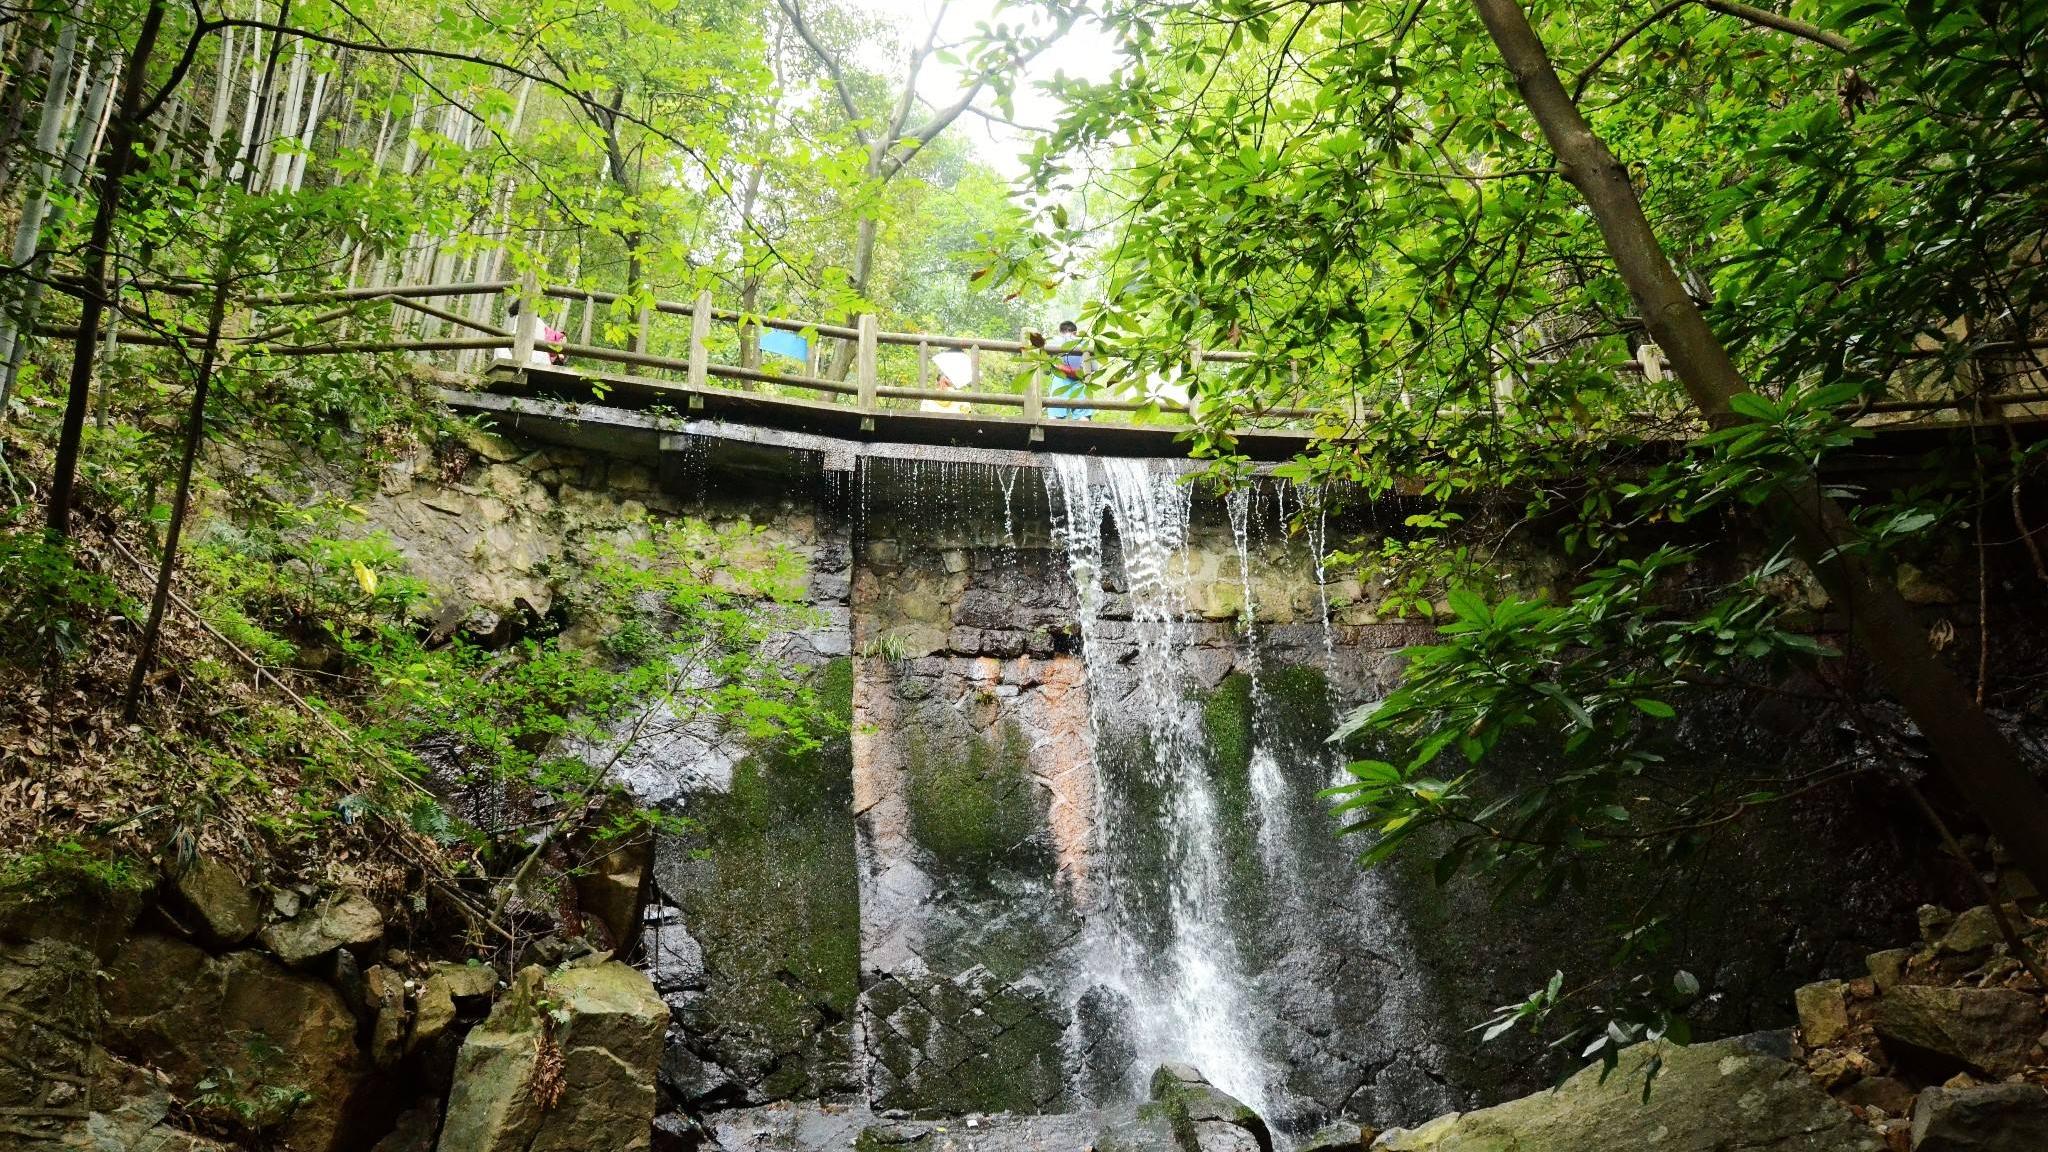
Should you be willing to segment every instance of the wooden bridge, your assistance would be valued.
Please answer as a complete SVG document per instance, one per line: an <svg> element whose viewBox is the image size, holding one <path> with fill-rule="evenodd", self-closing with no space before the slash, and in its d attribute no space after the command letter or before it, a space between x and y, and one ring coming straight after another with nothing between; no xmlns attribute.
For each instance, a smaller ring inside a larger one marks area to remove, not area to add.
<svg viewBox="0 0 2048 1152"><path fill-rule="evenodd" d="M387 286L255 297L244 302L259 316L325 304L315 316L222 338L272 357L409 352L444 385L442 398L460 410L574 423L584 405L648 414L657 424L779 433L790 443L898 444L1013 453L1062 452L1161 457L1182 456L1191 418L1183 399L1049 394L1054 354L1039 341L883 331L872 314L847 325L752 315L715 306L709 291L690 301L639 301L614 293L540 283L524 280ZM1973 423L2048 421L2048 391L1991 396L1881 401L1860 408L1859 419L1885 430L1889 454ZM1236 429L1240 450L1257 460L1285 459L1309 443L1318 425L1343 427L1359 414L1298 406L1255 410ZM852 361L839 373L821 374L814 350L791 372L763 369L757 349L761 331L794 333L809 351L830 340ZM968 388L938 388L933 358L940 352L965 353L972 367ZM189 344L206 336L197 330L134 331L117 336L131 345ZM1252 362L1245 351L1189 349L1189 372ZM369 309L391 307L389 335L349 337ZM135 283L130 290L197 296L204 285ZM559 344L543 340L540 313L551 306L567 339ZM505 328L498 319L512 295L530 302ZM76 330L44 325L38 334L76 339ZM594 426L625 427L592 411ZM148 310L129 307L125 316L143 318ZM310 330L325 338L287 340Z"/></svg>

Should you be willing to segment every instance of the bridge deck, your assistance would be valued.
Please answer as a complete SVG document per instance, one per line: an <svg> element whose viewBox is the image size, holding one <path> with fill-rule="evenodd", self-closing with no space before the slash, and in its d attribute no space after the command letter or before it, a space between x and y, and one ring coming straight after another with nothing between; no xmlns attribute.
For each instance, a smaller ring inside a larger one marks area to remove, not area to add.
<svg viewBox="0 0 2048 1152"><path fill-rule="evenodd" d="M485 376L485 388L491 394L646 412L670 411L691 422L718 422L823 437L845 442L928 446L941 448L1148 457L1185 457L1187 423L1128 423L1113 419L1046 418L1035 420L984 412L954 413L883 407L864 411L856 405L563 366L547 368L498 364ZM1310 441L1306 428L1250 428L1238 432L1241 451L1255 460L1274 461L1290 458Z"/></svg>

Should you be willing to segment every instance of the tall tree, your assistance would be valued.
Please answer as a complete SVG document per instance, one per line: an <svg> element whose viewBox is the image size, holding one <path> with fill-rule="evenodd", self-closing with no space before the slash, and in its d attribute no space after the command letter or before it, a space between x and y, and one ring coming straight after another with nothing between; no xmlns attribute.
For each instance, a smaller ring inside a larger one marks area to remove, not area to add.
<svg viewBox="0 0 2048 1152"><path fill-rule="evenodd" d="M1049 30L1035 35L1007 27L993 30L976 41L959 94L949 103L926 109L920 107L919 82L928 63L940 52L961 48L959 44L941 45L940 38L950 7L950 0L939 2L923 39L911 50L900 81L893 81L885 111L868 105L858 93L843 48L828 42L800 0L776 0L778 7L823 70L832 94L865 155L864 177L867 187L856 217L856 233L849 274L853 295L864 299L870 290L881 220L873 206L882 191L912 165L927 147L986 95L1005 103L1016 75L1067 32L1073 19L1071 12L1060 13ZM843 357L837 369L843 372L848 364Z"/></svg>

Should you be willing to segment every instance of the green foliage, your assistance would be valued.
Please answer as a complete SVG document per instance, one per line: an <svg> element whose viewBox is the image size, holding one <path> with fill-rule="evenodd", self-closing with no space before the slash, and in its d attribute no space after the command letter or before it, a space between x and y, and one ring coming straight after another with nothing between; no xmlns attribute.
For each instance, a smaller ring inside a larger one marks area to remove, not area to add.
<svg viewBox="0 0 2048 1152"><path fill-rule="evenodd" d="M803 749L818 738L811 732L812 688L763 652L771 632L803 623L801 558L766 542L759 527L684 521L652 528L627 542L602 545L566 595L575 612L605 623L593 647L571 646L558 636L524 640L508 651L493 652L463 640L431 648L412 630L390 621L365 634L337 636L343 651L381 690L368 704L368 735L396 749L434 748L438 767L469 783L515 782L558 800L573 801L605 788L611 767L641 741L686 735Z"/></svg>
<svg viewBox="0 0 2048 1152"><path fill-rule="evenodd" d="M71 661L87 647L94 629L111 614L132 612L129 599L104 574L80 564L72 541L55 538L38 529L0 529L0 588L6 589L5 601L0 603L0 661L26 667L55 668Z"/></svg>
<svg viewBox="0 0 2048 1152"><path fill-rule="evenodd" d="M145 892L155 887L157 878L154 872L130 858L96 853L75 838L64 838L21 853L0 857L0 892L39 897L64 896L76 893L113 894Z"/></svg>
<svg viewBox="0 0 2048 1152"><path fill-rule="evenodd" d="M2036 340L2048 305L2042 46L2048 13L2013 4L1816 0L1791 12L1848 37L1849 55L1694 4L1646 12L1545 2L1523 5L1582 109L1628 171L1668 258L1754 387L1724 426L1707 426L1668 371L1638 371L1646 330L1596 228L1470 6L1113 0L1100 16L1130 53L1129 67L1105 83L1062 82L1067 111L1034 155L1035 235L1013 237L989 265L1012 286L1085 273L1105 286L1086 323L1105 346L1105 384L1186 367L1186 345L1236 345L1250 361L1196 377L1197 450L1226 475L1242 465L1236 438L1266 406L1303 405L1321 412L1318 442L1280 472L1294 481L1405 499L1409 523L1328 558L1383 590L1378 611L1433 619L1440 598L1451 611L1437 643L1409 650L1403 686L1341 728L1384 749L1331 794L1372 862L1402 850L1432 853L1440 879L1474 875L1527 899L1589 882L1603 859L1662 877L1756 809L1831 778L1795 765L1740 781L1666 761L1679 715L1706 696L1762 683L1828 656L1784 594L1812 577L1746 514L1782 504L1866 437L1852 421L1873 403L2036 387L2005 350ZM2039 457L1968 449L1932 458L1926 484L1893 495L1839 487L1855 529L1841 546L1885 564L1940 550L2002 505ZM1595 1044L1666 1033L1691 993L1652 969L1669 902L1652 899L1626 923L1585 928L1616 940L1615 975L1554 983L1492 1024L1532 1024ZM1523 503L1518 529L1555 535L1576 566L1568 598L1517 596L1491 581L1479 532L1451 517L1505 494ZM1701 537L1728 542L1741 524L1754 562L1746 573L1708 568ZM1070 186L1084 162L1093 175L1082 214Z"/></svg>
<svg viewBox="0 0 2048 1152"><path fill-rule="evenodd" d="M261 1032L244 1035L241 1067L213 1067L194 1085L197 1090L188 1107L195 1118L233 1132L261 1132L285 1123L297 1108L311 1099L311 1094L301 1086L281 1078L292 1072L284 1050Z"/></svg>

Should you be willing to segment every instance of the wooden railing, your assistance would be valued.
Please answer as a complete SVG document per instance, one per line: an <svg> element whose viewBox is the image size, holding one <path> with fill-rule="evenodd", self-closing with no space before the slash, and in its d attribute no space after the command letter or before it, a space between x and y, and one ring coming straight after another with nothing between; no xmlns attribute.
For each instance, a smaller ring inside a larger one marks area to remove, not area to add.
<svg viewBox="0 0 2048 1152"><path fill-rule="evenodd" d="M239 331L222 336L222 344L259 348L264 355L291 356L406 352L430 359L454 355L454 369L472 375L485 369L476 359L491 356L491 371L525 373L537 348L561 351L596 388L611 378L678 387L679 396L732 384L784 390L782 398L857 407L864 430L872 430L875 415L932 401L997 409L1035 427L1055 418L1049 409L1096 413L1132 413L1174 408L1158 399L1048 393L1055 352L1032 340L882 331L871 313L848 325L756 315L716 306L707 290L691 301L640 300L614 292L542 284L532 276L522 280L361 287L246 297L239 302L249 311ZM1967 419L1996 420L2016 406L2026 415L2041 415L2048 391L1978 397L1887 400L1862 405L1859 415L1897 415L1957 410ZM714 345L738 349L743 362L762 328L803 335L811 352L797 373L713 360ZM984 370L985 357L1008 358L1016 391L933 387L933 356L939 351L966 351L976 385L998 373ZM187 325L166 329L144 309L124 303L121 343L150 346L198 343L207 335ZM1299 405L1263 407L1250 414L1254 422L1278 430L1346 414ZM388 337L351 339L349 327L366 307L385 305L394 311ZM1234 349L1189 349L1187 371L1252 362L1254 354ZM823 340L839 341L841 356L852 356L842 378L820 374L816 349ZM558 346L540 339L542 301L557 301L562 331L574 334ZM187 282L136 282L129 291L184 296L203 295L208 286ZM259 320L267 311L323 304L334 306L317 315L263 328ZM509 331L490 320L503 312L496 299L513 293L526 302ZM885 373L884 354L896 349L914 355L914 369ZM435 324L417 335L401 335L405 313ZM41 324L38 335L75 340L76 328ZM331 338L312 342L284 339L310 326ZM625 348L599 342L600 331L628 332ZM468 315L426 301L470 300ZM618 374L581 371L587 365L613 365L630 371ZM686 333L663 330L668 317L688 321ZM737 340L719 340L714 324L735 328ZM440 324L475 335L438 335ZM601 331L596 322L600 310L613 314ZM681 356L656 350L678 345ZM617 324L624 303L629 324Z"/></svg>
<svg viewBox="0 0 2048 1152"><path fill-rule="evenodd" d="M935 402L1004 409L1033 424L1056 418L1049 410L1131 413L1161 408L1159 400L1088 395L1078 386L1072 395L1048 392L1055 352L1029 340L884 331L872 314L861 315L853 325L757 316L716 306L707 290L690 302L657 300L640 304L634 312L631 348L606 347L592 341L593 317L599 308L615 308L620 294L543 285L530 281L518 287L524 298L558 300L580 309L575 337L557 347L573 362L616 364L635 369L680 373L687 389L702 389L720 382L779 387L834 403L852 402L864 415L863 428L872 431L872 416L900 402ZM813 350L799 372L776 372L752 365L716 362L712 357L713 324L736 326L743 361L752 330L773 329L801 335ZM1010 375L1019 388L1013 391L976 387L936 388L933 356L942 351L967 352L975 385L996 374L985 365L985 357L1014 357ZM509 361L514 368L528 364L535 349L543 347L536 309L524 308L515 323ZM683 356L656 353L655 326L661 317L683 317L690 322ZM816 345L825 340L842 342L842 355L852 355L844 380L818 373ZM914 383L887 383L882 358L892 348L914 353L914 374L902 373ZM1239 350L1189 351L1194 372L1207 363L1248 363L1253 357ZM1319 416L1318 409L1274 406L1257 414L1268 420L1303 422Z"/></svg>

